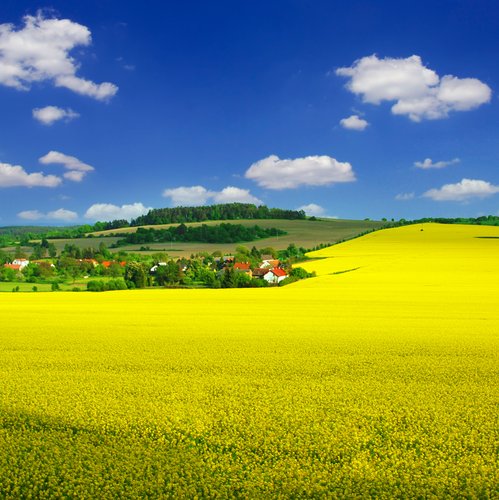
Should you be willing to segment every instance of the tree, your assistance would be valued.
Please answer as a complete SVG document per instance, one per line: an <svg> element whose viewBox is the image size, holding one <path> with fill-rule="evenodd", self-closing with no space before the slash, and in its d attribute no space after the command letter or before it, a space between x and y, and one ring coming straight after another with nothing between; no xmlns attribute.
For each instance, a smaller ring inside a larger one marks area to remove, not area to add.
<svg viewBox="0 0 499 500"><path fill-rule="evenodd" d="M0 250L0 265L2 265L8 262L9 262L9 258L8 254L4 251Z"/></svg>
<svg viewBox="0 0 499 500"><path fill-rule="evenodd" d="M158 269L156 271L156 281L158 285L163 286L167 284L179 283L182 277L182 273L178 263L170 259L164 266L158 266Z"/></svg>
<svg viewBox="0 0 499 500"><path fill-rule="evenodd" d="M124 276L126 284L130 288L145 288L148 284L148 277L144 265L140 263L136 262L129 262L125 268Z"/></svg>
<svg viewBox="0 0 499 500"><path fill-rule="evenodd" d="M35 260L43 258L42 257L42 252L43 250L41 246L42 245L36 244L33 246L33 250L31 254L31 259Z"/></svg>
<svg viewBox="0 0 499 500"><path fill-rule="evenodd" d="M235 274L236 274L233 268L228 268L228 267L224 270L221 282L221 284L223 288L235 288L237 285Z"/></svg>
<svg viewBox="0 0 499 500"><path fill-rule="evenodd" d="M14 281L16 277L16 272L14 269L8 268L0 268L0 281Z"/></svg>
<svg viewBox="0 0 499 500"><path fill-rule="evenodd" d="M57 251L56 247L53 243L49 243L48 249L48 253L50 258L55 258L57 255Z"/></svg>
<svg viewBox="0 0 499 500"><path fill-rule="evenodd" d="M107 268L106 273L107 274L114 278L116 278L122 276L124 272L122 267L119 263L113 262L109 268Z"/></svg>
<svg viewBox="0 0 499 500"><path fill-rule="evenodd" d="M235 287L240 288L244 288L251 287L253 279L245 273L241 272L235 272L234 274L233 283Z"/></svg>
<svg viewBox="0 0 499 500"><path fill-rule="evenodd" d="M104 259L108 259L112 258L112 254L111 253L108 249L104 242L100 242L99 246L99 250L98 252Z"/></svg>
<svg viewBox="0 0 499 500"><path fill-rule="evenodd" d="M260 250L260 254L263 255L270 255L275 259L277 255L277 251L272 247L265 247L261 249Z"/></svg>
<svg viewBox="0 0 499 500"><path fill-rule="evenodd" d="M27 256L27 255L22 249L20 245L17 245L15 248L14 257L15 259L26 258Z"/></svg>

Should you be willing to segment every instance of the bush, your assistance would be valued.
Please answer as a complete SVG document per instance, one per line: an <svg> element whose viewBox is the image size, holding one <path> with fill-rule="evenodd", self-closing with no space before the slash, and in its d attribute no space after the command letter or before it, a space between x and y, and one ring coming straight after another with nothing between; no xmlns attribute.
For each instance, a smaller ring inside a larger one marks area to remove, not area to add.
<svg viewBox="0 0 499 500"><path fill-rule="evenodd" d="M37 292L38 291L38 287L37 286L33 286L32 289L33 292Z"/></svg>
<svg viewBox="0 0 499 500"><path fill-rule="evenodd" d="M92 280L87 283L87 290L89 291L98 292L114 290L125 290L128 288L127 285L123 279L112 279L108 281L102 281Z"/></svg>

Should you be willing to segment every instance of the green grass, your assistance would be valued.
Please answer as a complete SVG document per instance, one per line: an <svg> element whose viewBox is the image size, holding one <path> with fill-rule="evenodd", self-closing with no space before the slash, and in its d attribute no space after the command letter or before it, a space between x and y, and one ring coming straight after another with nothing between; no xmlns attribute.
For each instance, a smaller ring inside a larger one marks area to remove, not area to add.
<svg viewBox="0 0 499 500"><path fill-rule="evenodd" d="M20 282L0 282L0 292L13 292L11 291L19 285L19 292L33 292L33 288L35 285L38 289L38 292L42 292L51 291L51 284L34 283Z"/></svg>
<svg viewBox="0 0 499 500"><path fill-rule="evenodd" d="M236 247L241 244L250 247L255 246L259 248L270 246L278 250L284 249L291 243L306 248L312 248L321 243L334 243L341 240L351 238L365 231L382 227L387 223L379 221L369 221L326 219L314 221L306 220L294 220L271 219L267 220L243 220L225 221L226 222L248 226L256 224L263 228L269 228L274 227L286 231L287 235L234 244L182 242L182 248L175 248L175 243L161 243L142 245L131 245L120 247L120 250L129 251L138 251L143 246L149 246L151 252L165 251L174 257L187 257L194 253L203 251L212 252L218 249L224 253L233 253ZM90 246L89 241L96 248L102 240L107 245L115 242L117 238L104 235L135 232L137 227L91 233L98 237L102 235L106 237L87 238L68 240L53 240L55 244L63 247L65 243L70 242L82 247ZM191 223L185 224L194 226L202 224L215 225L224 221L207 221L202 223ZM179 224L165 224L167 225L147 226L143 227L165 228Z"/></svg>
<svg viewBox="0 0 499 500"><path fill-rule="evenodd" d="M33 286L37 287L39 292L44 292L51 291L51 283L34 283L10 281L11 282L0 282L0 292L12 292L15 287L19 286L19 292L33 292ZM111 279L117 279L110 277L104 277L96 276L98 277L78 278L74 281L70 279L65 282L59 284L60 291L73 291L74 288L78 288L83 291L86 291L88 281L107 281ZM56 280L55 276L53 280Z"/></svg>

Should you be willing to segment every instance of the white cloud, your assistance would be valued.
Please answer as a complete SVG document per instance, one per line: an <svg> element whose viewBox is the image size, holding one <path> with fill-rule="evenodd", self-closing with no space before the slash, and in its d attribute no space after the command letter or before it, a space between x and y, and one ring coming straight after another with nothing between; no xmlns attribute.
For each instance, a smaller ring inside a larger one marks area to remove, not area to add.
<svg viewBox="0 0 499 500"><path fill-rule="evenodd" d="M465 201L474 198L483 198L491 196L499 192L499 186L490 183L486 181L469 179L464 178L460 182L453 184L447 184L438 189L431 189L425 192L423 196L436 201Z"/></svg>
<svg viewBox="0 0 499 500"><path fill-rule="evenodd" d="M343 128L353 130L359 131L363 131L369 124L367 121L361 118L357 115L351 115L350 117L340 120L340 123Z"/></svg>
<svg viewBox="0 0 499 500"><path fill-rule="evenodd" d="M45 164L60 164L69 170L75 170L85 172L93 171L95 169L93 167L80 161L78 158L71 156L55 151L51 151L39 159L40 163Z"/></svg>
<svg viewBox="0 0 499 500"><path fill-rule="evenodd" d="M85 213L84 217L95 221L99 220L103 221L107 221L119 219L124 219L129 220L145 214L151 210L151 207L146 207L141 203L136 202L132 204L126 204L119 206L113 204L101 203L93 204Z"/></svg>
<svg viewBox="0 0 499 500"><path fill-rule="evenodd" d="M49 219L59 220L70 221L74 220L78 218L78 214L75 212L61 208L54 211L48 212L47 217Z"/></svg>
<svg viewBox="0 0 499 500"><path fill-rule="evenodd" d="M88 28L68 19L46 19L40 11L36 16L24 16L24 27L17 29L13 24L0 24L0 84L15 88L19 90L28 90L33 82L52 81L55 86L67 88L79 94L86 95L99 100L106 100L114 96L118 90L117 86L108 82L99 84L76 76L79 64L70 53L74 47L91 45L91 34Z"/></svg>
<svg viewBox="0 0 499 500"><path fill-rule="evenodd" d="M202 186L197 186L185 187L185 186L169 189L165 189L162 194L163 196L171 199L171 201L174 206L194 206L205 205L213 195L213 193Z"/></svg>
<svg viewBox="0 0 499 500"><path fill-rule="evenodd" d="M301 206L296 210L302 210L309 216L325 216L325 209L321 206L317 204L313 203Z"/></svg>
<svg viewBox="0 0 499 500"><path fill-rule="evenodd" d="M400 193L395 196L395 199L398 201L407 201L411 200L415 198L415 193L413 192L409 192L411 193Z"/></svg>
<svg viewBox="0 0 499 500"><path fill-rule="evenodd" d="M81 182L85 175L85 172L79 171L68 171L63 174L63 177L71 181L76 182Z"/></svg>
<svg viewBox="0 0 499 500"><path fill-rule="evenodd" d="M38 220L44 218L44 214L40 212L37 210L25 210L27 211L22 211L17 214L18 217L25 220Z"/></svg>
<svg viewBox="0 0 499 500"><path fill-rule="evenodd" d="M262 201L251 194L249 190L235 187L231 186L227 186L221 192L214 193L213 198L216 203L232 203L236 202L243 203L248 203L257 205L261 205L264 203Z"/></svg>
<svg viewBox="0 0 499 500"><path fill-rule="evenodd" d="M51 125L55 122L61 120L69 121L73 119L78 118L80 115L69 108L68 109L64 109L54 106L47 106L43 108L36 108L32 110L33 117L41 123L45 125Z"/></svg>
<svg viewBox="0 0 499 500"><path fill-rule="evenodd" d="M25 220L38 220L42 219L55 220L67 221L67 222L75 220L78 218L78 214L75 212L61 208L54 211L49 212L45 214L37 210L30 210L22 211L17 214L18 217Z"/></svg>
<svg viewBox="0 0 499 500"><path fill-rule="evenodd" d="M336 183L351 182L356 180L351 164L347 162L339 162L334 158L327 156L310 156L302 158L290 159L281 159L275 155L270 156L252 164L245 174L245 177L254 180L259 185L265 188L278 190L283 189L295 188L304 185L316 186Z"/></svg>
<svg viewBox="0 0 499 500"><path fill-rule="evenodd" d="M249 190L239 188L232 186L228 186L220 191L211 191L202 186L197 185L188 187L184 186L163 190L163 196L170 198L173 206L198 206L213 203L232 203L236 202L243 203L251 203L257 205L264 204L261 200L252 195Z"/></svg>
<svg viewBox="0 0 499 500"><path fill-rule="evenodd" d="M438 119L447 117L450 111L465 111L470 110L490 101L491 95L490 87L476 78L460 78L450 75L445 75L440 79L437 73L423 65L420 57L416 55L406 58L388 58L380 59L375 55L360 58L351 66L337 69L335 74L349 78L347 88L353 93L361 96L365 103L379 104L383 101L395 101L391 112L395 114L408 115L410 119L417 122L423 119Z"/></svg>
<svg viewBox="0 0 499 500"><path fill-rule="evenodd" d="M78 158L55 151L51 151L39 159L40 163L47 165L52 164L58 164L62 165L70 171L64 173L64 178L65 178L74 182L80 182L88 172L93 171L94 167L82 162Z"/></svg>
<svg viewBox="0 0 499 500"><path fill-rule="evenodd" d="M451 160L433 162L431 158L426 158L423 162L419 161L414 162L414 166L423 169L437 169L444 168L448 166L456 164L460 162L460 158L455 158Z"/></svg>
<svg viewBox="0 0 499 500"><path fill-rule="evenodd" d="M27 173L23 167L19 166L15 166L5 163L0 163L0 187L36 187L34 186L43 187L56 187L61 184L62 180L61 178L53 175L46 175L42 172L32 173Z"/></svg>

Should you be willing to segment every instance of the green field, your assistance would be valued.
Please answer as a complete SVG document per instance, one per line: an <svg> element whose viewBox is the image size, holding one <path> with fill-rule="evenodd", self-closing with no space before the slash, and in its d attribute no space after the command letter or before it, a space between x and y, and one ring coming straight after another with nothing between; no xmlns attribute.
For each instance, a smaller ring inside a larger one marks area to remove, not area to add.
<svg viewBox="0 0 499 500"><path fill-rule="evenodd" d="M208 221L201 223L187 223L186 225L197 225L204 224L213 225L223 223L239 224L244 225L257 225L263 228L270 228L274 227L286 231L287 235L240 243L250 247L254 245L260 248L269 246L278 250L284 249L291 243L308 249L323 243L334 243L338 241L351 238L365 231L381 228L388 223L379 221L328 219L313 221L308 220L264 219L257 219L253 220ZM211 253L217 249L227 254L233 253L238 244L228 244L192 243L186 242L174 243L165 243L147 244L151 249L150 253L157 251L166 251L173 257L187 257L196 252L206 251ZM109 247L121 238L115 235L137 231L137 227L131 227L90 233L94 238L54 239L48 240L55 245L58 252L61 252L66 244L74 244L81 248L98 248L102 242ZM118 248L119 250L130 251L138 251L142 245L129 245ZM158 229L173 226L178 226L178 224L169 224L165 225L143 226ZM29 254L31 247L23 247L23 251ZM8 252L14 252L14 247L3 248Z"/></svg>
<svg viewBox="0 0 499 500"><path fill-rule="evenodd" d="M12 292L14 288L19 287L19 292L33 292L33 287L36 286L39 292L46 292L51 291L51 283L39 283L17 282L0 282L0 292ZM59 287L60 291L74 291L73 289L77 288L80 290L87 290L87 282L91 280L96 281L107 281L113 278L108 277L97 277L99 276L86 279L82 278L77 278L75 281L69 280L63 283L59 283Z"/></svg>
<svg viewBox="0 0 499 500"><path fill-rule="evenodd" d="M0 282L0 292L12 292L14 288L19 287L19 292L33 292L33 287L36 286L39 292L51 291L51 284L41 283L12 282Z"/></svg>

